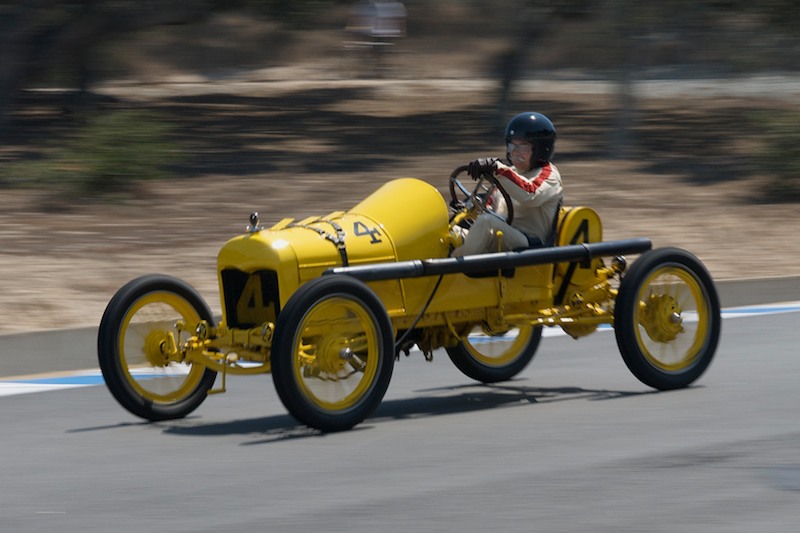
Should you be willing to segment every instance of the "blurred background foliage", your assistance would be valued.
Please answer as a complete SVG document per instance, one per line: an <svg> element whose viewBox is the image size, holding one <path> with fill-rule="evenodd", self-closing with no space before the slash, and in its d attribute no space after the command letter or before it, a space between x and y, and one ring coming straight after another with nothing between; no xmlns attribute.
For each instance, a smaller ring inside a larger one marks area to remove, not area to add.
<svg viewBox="0 0 800 533"><path fill-rule="evenodd" d="M800 113L796 112L774 113L761 116L761 122L755 125L766 133L760 153L760 162L773 178L768 180L765 193L768 200L783 201L800 200Z"/></svg>
<svg viewBox="0 0 800 533"><path fill-rule="evenodd" d="M0 0L0 132L8 149L0 154L0 186L61 183L80 196L123 193L137 180L167 176L180 167L182 143L176 141L174 117L124 110L129 104L102 96L95 88L118 79L137 80L146 71L223 83L244 71L307 64L317 69L318 77L376 77L405 79L447 77L496 80L498 93L493 106L479 117L500 124L513 104L514 90L522 80L542 78L612 81L616 87L612 132L614 150L606 150L607 157L654 157L663 146L656 134L644 135L650 122L639 107L635 87L641 80L711 78L734 82L748 76L768 74L796 75L800 57L800 4L795 0L665 0L650 2L631 0L407 0L407 35L391 70L380 68L378 55L368 56L366 71L343 66L341 41L353 38L343 32L355 0L84 0ZM742 128L726 134L743 136L751 153L729 155L739 167L763 165L770 171L764 200L800 200L800 114L786 112L779 103L769 110L723 122L725 127ZM682 135L696 147L695 158L710 153L719 161L727 154L713 149L720 139L701 137L710 124L696 122ZM229 28L225 36L209 33L210 20ZM326 130L324 135L349 134L344 124L340 132ZM716 169L720 175L731 170L726 166ZM52 103L49 116L42 110Z"/></svg>
<svg viewBox="0 0 800 533"><path fill-rule="evenodd" d="M156 113L131 109L124 109L84 116L71 135L64 139L61 144L52 144L43 158L30 161L17 161L9 164L5 173L10 185L14 179L18 187L35 187L49 191L53 200L67 200L85 198L101 198L106 199L123 198L136 191L142 181L174 177L170 169L184 158L180 148L172 139L173 127Z"/></svg>

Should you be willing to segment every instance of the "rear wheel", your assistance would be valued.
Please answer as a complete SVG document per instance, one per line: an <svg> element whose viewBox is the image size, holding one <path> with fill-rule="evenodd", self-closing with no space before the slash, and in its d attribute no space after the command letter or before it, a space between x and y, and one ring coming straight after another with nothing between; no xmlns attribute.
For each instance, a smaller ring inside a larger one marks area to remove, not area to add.
<svg viewBox="0 0 800 533"><path fill-rule="evenodd" d="M646 253L635 262L622 280L615 306L615 335L623 360L634 375L645 384L660 390L666 390L686 387L699 378L711 363L717 347L721 329L721 319L719 299L709 273L698 259L686 251L674 248L663 248Z"/></svg>
<svg viewBox="0 0 800 533"><path fill-rule="evenodd" d="M292 415L306 425L324 431L346 430L363 421L380 403L388 387L394 364L394 339L392 325L382 303L372 290L362 282L348 276L330 275L313 280L296 291L278 316L271 355L273 381L283 404Z"/></svg>
<svg viewBox="0 0 800 533"><path fill-rule="evenodd" d="M535 354L541 339L542 327L525 326L502 335L494 334L479 326L456 346L446 348L448 355L457 368L468 377L484 383L492 383L511 379L524 369L530 362Z"/></svg>
<svg viewBox="0 0 800 533"><path fill-rule="evenodd" d="M200 295L185 282L168 276L149 275L133 280L118 290L109 303L101 320L98 336L98 362L109 390L121 405L135 415L152 421L181 418L193 411L203 402L216 377L216 373L201 365L180 363L173 358L176 348L189 339L191 333L175 328L177 322L193 325L203 320L213 322L212 313Z"/></svg>

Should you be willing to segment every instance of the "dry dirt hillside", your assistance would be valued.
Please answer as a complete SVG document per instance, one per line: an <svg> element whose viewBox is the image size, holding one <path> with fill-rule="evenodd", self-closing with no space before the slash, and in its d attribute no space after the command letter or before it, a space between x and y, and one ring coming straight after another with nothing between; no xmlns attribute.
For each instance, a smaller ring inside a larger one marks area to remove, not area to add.
<svg viewBox="0 0 800 533"><path fill-rule="evenodd" d="M379 79L349 78L337 65L308 63L292 67L276 66L227 74L223 79L197 74L176 76L159 68L133 81L109 83L97 88L105 109L137 107L155 109L177 126L180 143L188 156L176 180L144 183L133 198L122 203L75 202L68 205L53 203L47 192L4 188L0 197L0 333L96 325L113 291L134 276L155 272L177 275L195 285L218 311L214 256L222 243L244 229L250 211L259 211L265 224L288 216L301 217L349 207L390 178L416 176L444 189L451 169L481 155L502 155L502 133L496 109L497 83L468 76L434 77L399 75ZM567 204L594 206L604 221L606 239L649 236L657 246L675 245L691 250L705 262L716 279L800 275L800 213L796 204L754 202L764 177L757 168L742 168L738 154L752 147L734 133L742 115L757 107L774 108L793 105L784 93L768 99L732 90L736 85L718 83L709 88L671 86L641 94L637 151L624 159L616 153L612 133L615 99L606 84L538 79L517 86L509 110L540 110L552 118L560 131L555 160L565 180ZM63 133L67 119L52 95L31 94L16 143L5 148L6 155L22 154ZM390 68L411 64L419 56L399 49ZM398 198L397 210L415 199Z"/></svg>

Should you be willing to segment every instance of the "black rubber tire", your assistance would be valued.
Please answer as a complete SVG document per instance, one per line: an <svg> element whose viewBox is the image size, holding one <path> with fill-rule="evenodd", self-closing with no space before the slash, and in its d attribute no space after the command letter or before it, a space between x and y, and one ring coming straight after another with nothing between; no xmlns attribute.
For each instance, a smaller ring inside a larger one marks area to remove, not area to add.
<svg viewBox="0 0 800 533"><path fill-rule="evenodd" d="M125 346L132 320L141 309L134 309L146 299L151 299L150 304L171 307L177 317L181 317L182 313L170 304L170 300L184 307L183 314L192 315L186 318L205 320L213 324L213 316L207 304L196 290L179 279L162 275L147 275L131 281L119 289L110 301L102 317L98 333L98 361L107 386L113 396L123 407L136 416L152 421L175 419L184 417L196 409L205 399L216 378L216 372L207 368L190 366L186 379L174 398L162 401L157 393L150 393L139 384L128 366L127 358L121 346ZM130 331L131 343L149 329L155 331L155 324L146 323L135 327L136 333ZM182 378L165 377L178 385ZM144 353L144 342L141 347Z"/></svg>
<svg viewBox="0 0 800 533"><path fill-rule="evenodd" d="M687 387L698 379L707 369L715 354L721 331L721 316L719 298L710 274L701 262L689 252L676 248L662 248L647 252L634 262L622 279L615 305L615 336L622 357L629 370L643 383L660 391ZM697 326L692 322L684 320L684 314L692 310L669 293L678 294L681 284L689 290L685 299L697 313ZM649 282L662 275L673 280L665 289L650 292L645 302L644 293L651 286ZM658 330L651 334L647 328L647 323L657 330L659 323L659 316L665 330L678 327L684 331L668 333L660 339ZM677 357L677 361L672 363L662 360L670 349ZM693 335L685 330L684 325L696 330ZM655 318L647 319L650 308ZM691 343L685 350L680 346L687 342ZM658 314L657 310L659 305L665 309ZM663 353L658 354L649 345Z"/></svg>
<svg viewBox="0 0 800 533"><path fill-rule="evenodd" d="M504 356L500 364L494 364L488 356L481 360L462 342L455 346L446 348L449 357L456 367L465 375L477 381L484 383L492 383L509 380L524 370L534 357L540 343L542 334L542 326L530 327L528 340L519 340L525 344L518 347L512 353ZM474 346L473 350L478 351Z"/></svg>
<svg viewBox="0 0 800 533"><path fill-rule="evenodd" d="M347 430L360 423L374 411L383 399L391 378L394 362L394 334L391 322L381 300L365 283L345 275L327 275L311 281L300 287L289 299L277 318L271 354L272 377L278 394L289 413L302 423L325 432ZM332 326L323 330L323 339L314 344L314 336L302 340L307 319L311 325L317 312L325 313L326 306L347 310L345 318L335 317L328 321L349 320L348 324L363 328L358 334L345 335L343 331ZM343 365L342 347L361 338L362 332L368 349L356 355L358 361L365 362L362 372L342 369L341 381L337 370L329 372L331 365ZM312 389L325 387L336 388L336 392L354 384L354 390L342 399L328 400ZM312 356L299 357L300 346ZM357 376L352 381L346 382L351 376Z"/></svg>

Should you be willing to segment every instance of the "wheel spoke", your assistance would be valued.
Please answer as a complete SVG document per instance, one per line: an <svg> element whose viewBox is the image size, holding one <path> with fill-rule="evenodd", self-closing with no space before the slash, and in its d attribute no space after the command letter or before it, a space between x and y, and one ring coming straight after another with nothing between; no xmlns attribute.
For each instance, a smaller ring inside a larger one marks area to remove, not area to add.
<svg viewBox="0 0 800 533"><path fill-rule="evenodd" d="M640 313L638 323L637 334L645 356L652 364L665 371L680 371L693 363L703 345L702 330L698 325L704 321L704 316L698 316L698 320L688 320L689 316L687 311L701 309L703 293L699 280L691 272L676 265L669 265L656 270L647 278L640 293L644 308Z"/></svg>
<svg viewBox="0 0 800 533"><path fill-rule="evenodd" d="M177 322L195 323L200 320L199 316L189 303L172 294L164 292L146 295L131 307L122 322L120 336L120 358L123 372L127 380L140 395L154 402L170 403L184 398L196 388L203 374L203 367L193 368L189 365L176 363L169 360L170 353L164 351L169 346L175 346L187 339L189 334L180 332L174 327Z"/></svg>
<svg viewBox="0 0 800 533"><path fill-rule="evenodd" d="M296 374L300 387L308 399L323 409L336 410L345 409L356 403L368 392L377 370L378 346L377 337L378 333L373 316L356 302L347 298L338 297L327 299L308 311L300 326L301 334L298 339L298 346L314 345L313 356L308 358L309 351L304 349L305 357L296 357Z"/></svg>
<svg viewBox="0 0 800 533"><path fill-rule="evenodd" d="M189 285L176 278L159 275L148 275L133 280L118 290L106 308L98 332L98 360L106 383L111 393L124 408L136 415L149 420L160 420L182 418L202 404L217 374L201 365L189 365L180 363L184 353L181 348L191 335L176 324L192 328L201 321L213 321L212 313L199 294Z"/></svg>
<svg viewBox="0 0 800 533"><path fill-rule="evenodd" d="M521 329L514 329L502 335L491 335L486 333L482 327L476 326L463 342L468 351L475 359L488 366L504 366L518 357L522 348L530 337L532 326L527 326Z"/></svg>
<svg viewBox="0 0 800 533"><path fill-rule="evenodd" d="M659 390L667 390L686 387L700 377L712 360L718 344L721 322L719 300L710 275L700 261L690 253L677 248L662 248L645 253L635 262L622 278L615 302L614 321L615 337L625 364L640 381Z"/></svg>
<svg viewBox="0 0 800 533"><path fill-rule="evenodd" d="M455 346L446 348L449 357L459 370L473 379L486 383L492 383L510 379L523 370L532 359L538 347L541 337L541 327L526 325L506 331L493 331L485 326L477 326Z"/></svg>

